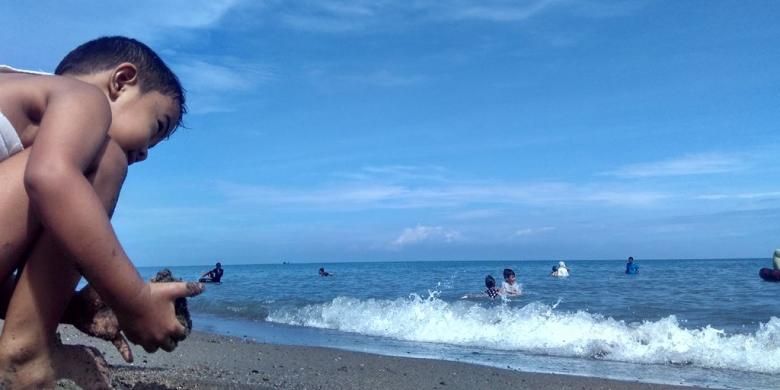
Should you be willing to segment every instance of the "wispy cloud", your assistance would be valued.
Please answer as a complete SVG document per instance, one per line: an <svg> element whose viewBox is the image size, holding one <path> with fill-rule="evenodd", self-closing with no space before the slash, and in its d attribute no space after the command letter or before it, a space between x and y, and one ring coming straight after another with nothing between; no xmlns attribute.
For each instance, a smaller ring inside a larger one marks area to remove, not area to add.
<svg viewBox="0 0 780 390"><path fill-rule="evenodd" d="M521 2L502 0L461 0L446 2L431 0L419 0L412 2L400 2L376 0L353 1L343 0L312 0L299 2L292 6L287 3L280 3L275 7L269 7L271 14L277 14L279 20L290 28L312 32L339 33L392 28L408 24L435 22L459 22L476 21L502 23L522 22L559 8L577 16L591 18L602 18L623 15L636 8L610 2L593 1L581 2L565 0L532 0Z"/></svg>
<svg viewBox="0 0 780 390"><path fill-rule="evenodd" d="M665 160L656 162L627 165L616 170L603 173L607 175L625 178L635 178L669 176L681 176L711 174L733 172L742 170L747 167L748 163L738 156L714 153L708 154L694 154L688 155L678 158Z"/></svg>
<svg viewBox="0 0 780 390"><path fill-rule="evenodd" d="M716 200L739 199L743 199L747 200L754 199L775 199L780 198L780 191L771 191L769 192L752 192L734 193L728 194L724 193L716 194L706 194L700 195L695 197L695 199L708 200Z"/></svg>
<svg viewBox="0 0 780 390"><path fill-rule="evenodd" d="M229 200L236 203L289 205L299 207L322 207L346 209L385 209L447 207L463 206L472 204L489 205L527 205L531 206L552 205L604 204L635 207L647 206L672 195L652 191L604 190L602 186L595 190L589 187L560 183L500 184L462 182L443 185L420 185L369 183L347 183L317 188L296 189L288 188L278 188L223 182L218 187Z"/></svg>
<svg viewBox="0 0 780 390"><path fill-rule="evenodd" d="M275 76L270 66L262 63L253 63L230 57L213 58L209 61L195 59L179 55L171 65L177 73L191 98L189 105L192 113L229 112L236 108L226 104L228 96L234 96L255 91L258 86L274 80Z"/></svg>
<svg viewBox="0 0 780 390"><path fill-rule="evenodd" d="M252 64L230 58L220 58L214 63L198 60L191 60L184 62L177 62L174 66L189 89L201 91L217 91L221 92L238 90L243 91L253 89L256 85L273 80L274 75L269 66L260 63Z"/></svg>
<svg viewBox="0 0 780 390"><path fill-rule="evenodd" d="M144 20L152 20L157 19L162 25L173 27L196 28L202 28L212 26L221 20L226 13L241 3L241 0L170 0L165 2L151 1L144 1L149 3L150 7L154 7L157 11L159 15L165 15L165 17L157 18L148 18L148 11L144 13ZM160 11L160 6L167 7L167 10ZM139 1L135 1L134 5L138 5Z"/></svg>
<svg viewBox="0 0 780 390"><path fill-rule="evenodd" d="M454 220L465 220L463 221L475 220L491 218L501 215L501 211L494 209L471 209L473 210L468 210L451 214L447 217Z"/></svg>
<svg viewBox="0 0 780 390"><path fill-rule="evenodd" d="M419 75L408 75L394 72L384 69L377 70L360 74L347 75L342 77L343 80L352 83L378 86L383 87L403 87L418 84L425 81L426 77Z"/></svg>
<svg viewBox="0 0 780 390"><path fill-rule="evenodd" d="M304 72L309 80L316 85L329 90L335 88L340 88L346 86L394 88L411 86L427 82L429 80L429 76L417 73L400 70L393 70L384 68L376 69L371 68L367 69L358 69L346 70L336 65L320 64L315 66L311 66Z"/></svg>
<svg viewBox="0 0 780 390"><path fill-rule="evenodd" d="M515 233L516 236L527 236L539 234L547 232L553 231L557 228L549 226L544 226L546 227L530 228L525 228L517 230Z"/></svg>
<svg viewBox="0 0 780 390"><path fill-rule="evenodd" d="M520 4L516 2L496 1L483 1L477 3L465 4L461 7L453 7L448 16L453 19L459 20L468 19L501 22L522 21L541 13L551 7L565 2L558 0L540 0L527 2Z"/></svg>
<svg viewBox="0 0 780 390"><path fill-rule="evenodd" d="M334 176L357 181L367 182L374 181L390 182L431 181L442 182L447 180L445 176L448 172L445 168L438 166L389 165L384 166L365 166L354 172L336 172Z"/></svg>
<svg viewBox="0 0 780 390"><path fill-rule="evenodd" d="M392 243L393 246L398 247L402 247L423 242L440 242L449 243L459 239L461 236L460 232L451 229L447 229L441 226L432 226L418 225L415 227L405 228L397 238Z"/></svg>

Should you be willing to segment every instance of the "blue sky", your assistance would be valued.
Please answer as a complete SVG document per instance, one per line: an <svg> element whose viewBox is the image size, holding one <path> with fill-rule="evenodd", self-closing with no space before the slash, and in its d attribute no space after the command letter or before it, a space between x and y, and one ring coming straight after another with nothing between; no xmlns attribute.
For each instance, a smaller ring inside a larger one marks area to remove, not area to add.
<svg viewBox="0 0 780 390"><path fill-rule="evenodd" d="M447 1L420 0L410 1L166 1L139 0L132 3L35 1L0 4L0 62L51 72L61 57L78 44L101 35L129 35L150 44L173 67L188 90L191 113L184 119L188 127L153 150L148 161L131 168L114 222L127 251L138 265L236 263L409 260L568 259L766 257L780 244L780 165L778 159L780 116L780 3L773 1Z"/></svg>

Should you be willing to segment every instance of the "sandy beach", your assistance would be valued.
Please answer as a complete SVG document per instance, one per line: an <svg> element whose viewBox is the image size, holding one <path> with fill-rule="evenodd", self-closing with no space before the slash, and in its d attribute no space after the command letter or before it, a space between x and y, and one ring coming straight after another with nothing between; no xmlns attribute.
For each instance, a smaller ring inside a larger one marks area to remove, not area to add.
<svg viewBox="0 0 780 390"><path fill-rule="evenodd" d="M103 353L110 366L113 386L120 389L463 389L690 389L690 387L618 381L597 378L520 372L457 362L401 357L392 357L324 348L264 344L245 339L200 332L195 332L172 353L160 352L149 354L134 346L135 360L133 364L126 364L109 343L87 338L69 326L61 326L60 332L64 344L82 344L94 346Z"/></svg>

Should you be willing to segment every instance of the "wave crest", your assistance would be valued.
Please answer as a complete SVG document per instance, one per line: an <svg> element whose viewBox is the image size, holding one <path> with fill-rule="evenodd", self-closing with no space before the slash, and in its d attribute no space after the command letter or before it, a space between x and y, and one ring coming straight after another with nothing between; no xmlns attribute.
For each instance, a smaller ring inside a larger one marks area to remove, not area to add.
<svg viewBox="0 0 780 390"><path fill-rule="evenodd" d="M709 368L721 368L764 373L780 373L780 319L773 317L753 334L729 334L709 326L697 329L685 329L674 315L659 320L628 324L608 317L583 311L571 312L556 311L557 305L548 305L536 302L520 307L505 305L485 306L469 301L446 302L433 293L426 297L413 294L408 297L392 300L339 297L329 302L272 311L266 321L286 324L329 329L409 341L437 343L559 356L589 358L648 364L681 364Z"/></svg>

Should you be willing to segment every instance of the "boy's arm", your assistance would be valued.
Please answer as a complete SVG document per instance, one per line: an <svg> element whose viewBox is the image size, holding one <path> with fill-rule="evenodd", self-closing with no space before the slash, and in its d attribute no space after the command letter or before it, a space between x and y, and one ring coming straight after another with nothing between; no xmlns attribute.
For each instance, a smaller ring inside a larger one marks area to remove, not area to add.
<svg viewBox="0 0 780 390"><path fill-rule="evenodd" d="M108 139L107 132L111 122L111 110L104 94L96 88L73 83L67 92L53 92L48 101L25 172L25 187L30 197L31 204L39 216L44 227L50 231L63 248L72 255L81 271L112 305L125 306L132 303L143 288L144 283L123 250L110 224L107 212L85 175ZM114 154L113 165L126 172L127 162Z"/></svg>
<svg viewBox="0 0 780 390"><path fill-rule="evenodd" d="M99 169L107 168L120 186L127 169L127 160L122 149L108 138L107 133L111 119L111 110L104 94L96 88L78 82L59 79L64 87L49 96L44 114L25 171L25 186L33 208L40 218L42 224L115 312L128 338L141 345L149 352L161 347L172 351L176 341L186 336L186 329L175 319L173 302L176 298L194 295L203 290L200 286L181 283L170 283L154 286L143 282L119 243L111 225L105 207L85 175L99 159Z"/></svg>

